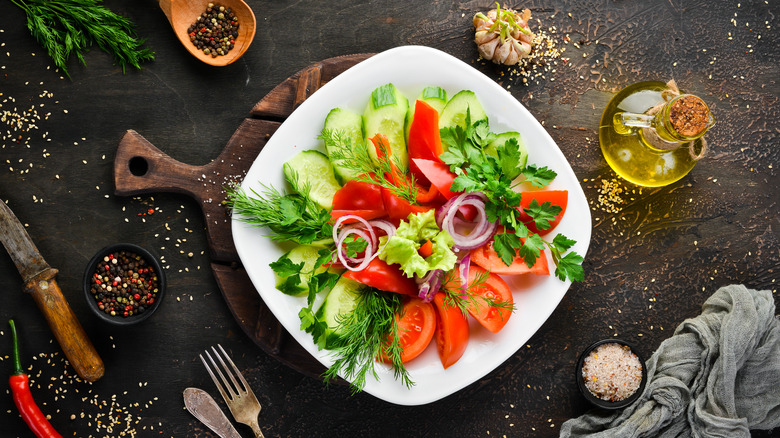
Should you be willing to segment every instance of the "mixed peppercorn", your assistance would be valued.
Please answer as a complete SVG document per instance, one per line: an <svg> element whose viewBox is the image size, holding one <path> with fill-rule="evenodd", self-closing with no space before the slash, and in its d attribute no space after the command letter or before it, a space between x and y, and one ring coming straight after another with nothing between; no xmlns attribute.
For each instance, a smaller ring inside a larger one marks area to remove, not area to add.
<svg viewBox="0 0 780 438"><path fill-rule="evenodd" d="M99 309L108 315L115 316L127 317L144 313L155 303L160 289L158 275L155 270L141 255L125 250L120 250L104 257L101 262L97 264L96 269L91 278L90 291L97 303Z"/></svg>
<svg viewBox="0 0 780 438"><path fill-rule="evenodd" d="M233 48L238 35L239 22L236 16L231 9L215 3L209 3L205 12L200 15L195 23L188 28L188 33L191 41L198 49L203 51L205 55L210 55L214 58L225 55Z"/></svg>

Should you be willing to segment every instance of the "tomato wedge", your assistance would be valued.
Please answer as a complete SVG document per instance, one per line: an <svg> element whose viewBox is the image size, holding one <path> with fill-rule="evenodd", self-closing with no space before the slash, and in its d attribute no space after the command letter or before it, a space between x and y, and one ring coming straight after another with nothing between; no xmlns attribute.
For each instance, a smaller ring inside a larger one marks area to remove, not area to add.
<svg viewBox="0 0 780 438"><path fill-rule="evenodd" d="M405 200L397 196L390 190L385 188L381 188L382 196L384 203L384 207L391 222L393 222L396 226L402 220L406 220L409 214L425 212L431 209L432 207L411 204Z"/></svg>
<svg viewBox="0 0 780 438"><path fill-rule="evenodd" d="M332 210L331 215L334 222L342 216L349 215L353 215L358 216L366 220L370 220L382 217L387 213L382 209L380 210ZM343 223L351 223L348 219ZM354 218L351 222L355 222Z"/></svg>
<svg viewBox="0 0 780 438"><path fill-rule="evenodd" d="M357 271L347 270L343 275L348 278L369 286L382 290L412 296L417 296L418 292L418 288L414 280L406 277L398 267L390 265L378 258L374 258L363 270Z"/></svg>
<svg viewBox="0 0 780 438"><path fill-rule="evenodd" d="M568 190L544 190L542 191L533 191L523 192L521 201L520 218L531 232L538 234L543 236L551 232L560 221L565 213L568 201ZM538 230L534 221L523 209L527 208L534 199L541 205L545 202L549 202L553 205L557 205L562 208L561 212L550 222L550 227L544 230Z"/></svg>
<svg viewBox="0 0 780 438"><path fill-rule="evenodd" d="M477 279L485 277L485 281L470 287L468 292L476 297L468 301L467 310L483 327L496 334L505 326L512 314L513 297L511 290L507 284L500 276L490 273L479 267L472 265L469 270L469 285L474 284ZM502 304L499 308L491 304L486 300L491 300Z"/></svg>
<svg viewBox="0 0 780 438"><path fill-rule="evenodd" d="M471 251L471 262L488 271L495 274L504 274L515 275L531 273L539 275L549 275L549 271L548 262L544 250L542 250L540 255L533 266L529 268L522 257L516 256L511 264L507 266L493 248L492 240L484 245Z"/></svg>
<svg viewBox="0 0 780 438"><path fill-rule="evenodd" d="M422 100L417 100L415 104L415 111L409 130L408 149L409 159L420 158L440 162L439 156L442 154L443 150L441 142L439 127L439 113L431 106ZM419 180L422 174L412 160L410 168L413 173Z"/></svg>
<svg viewBox="0 0 780 438"><path fill-rule="evenodd" d="M412 297L405 302L400 312L396 317L398 324L400 342L402 350L401 360L404 364L418 356L427 348L433 337L436 326L436 317L434 308L432 304L423 302L420 298ZM383 355L379 358L385 362L390 362L387 356Z"/></svg>
<svg viewBox="0 0 780 438"><path fill-rule="evenodd" d="M447 306L444 302L444 294L439 293L434 296L434 305L436 312L436 325L435 336L439 354L442 364L445 369L453 365L461 358L465 351L468 343L469 333L468 322L459 308L453 305Z"/></svg>
<svg viewBox="0 0 780 438"><path fill-rule="evenodd" d="M451 191L450 188L456 176L456 175L449 170L449 166L440 161L418 158L411 158L411 162L418 168L424 177L434 185L445 198L450 199L458 194Z"/></svg>
<svg viewBox="0 0 780 438"><path fill-rule="evenodd" d="M384 211L384 205L380 186L362 181L350 180L335 193L333 200L333 210L365 210Z"/></svg>

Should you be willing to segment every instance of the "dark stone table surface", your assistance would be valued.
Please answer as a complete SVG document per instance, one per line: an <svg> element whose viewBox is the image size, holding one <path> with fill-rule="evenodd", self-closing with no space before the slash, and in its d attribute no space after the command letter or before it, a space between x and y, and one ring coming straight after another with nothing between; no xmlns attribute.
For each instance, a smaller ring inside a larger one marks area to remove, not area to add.
<svg viewBox="0 0 780 438"><path fill-rule="evenodd" d="M556 65L526 84L507 69L478 61L470 17L494 6L488 1L250 1L259 25L253 45L241 60L227 67L213 68L193 59L180 45L155 1L104 1L106 6L132 20L157 60L124 73L107 54L95 48L85 55L86 66L69 61L70 78L63 78L27 30L23 12L7 0L0 3L0 196L22 221L47 261L59 270L60 286L106 364L106 376L92 385L76 381L33 299L21 292L22 282L9 256L0 253L0 375L11 372L8 319L14 317L20 326L23 359L34 379L34 396L63 436L213 436L183 408L182 390L193 385L217 394L197 355L218 342L231 352L264 406L259 420L267 436L299 437L350 436L556 436L563 421L589 410L576 388L573 368L580 350L597 339L616 336L633 342L642 353L649 356L680 322L699 313L704 300L722 285L738 283L776 293L780 269L780 127L780 34L777 30L780 2L759 0L531 1L518 7L528 6L564 52ZM493 372L452 396L422 407L398 407L338 385L329 388L268 356L246 337L232 317L211 274L204 227L198 204L182 195L114 196L112 161L120 137L132 128L175 159L198 166L212 161L253 106L279 82L313 62L344 54L376 52L407 44L436 47L474 66L508 90L542 122L571 164L592 206L593 234L585 263L586 281L573 285L552 316L524 347ZM672 79L710 104L718 122L707 135L710 151L686 178L664 188L640 188L617 178L600 153L597 131L600 113L614 92L635 81ZM88 311L80 286L86 263L99 248L122 240L150 248L163 258L170 287L158 313L144 324L127 331L104 326ZM0 393L0 436L32 436L18 415L5 388ZM623 190L620 201L605 199L606 186ZM20 130L10 121L23 115ZM243 437L250 431L238 424Z"/></svg>

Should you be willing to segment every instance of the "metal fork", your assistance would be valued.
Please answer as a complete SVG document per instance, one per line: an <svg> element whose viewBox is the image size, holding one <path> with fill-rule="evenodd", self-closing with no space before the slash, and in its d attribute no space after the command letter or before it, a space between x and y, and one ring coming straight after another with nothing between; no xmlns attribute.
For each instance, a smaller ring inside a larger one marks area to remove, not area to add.
<svg viewBox="0 0 780 438"><path fill-rule="evenodd" d="M220 344L217 344L222 355L212 345L211 349L232 383L231 385L210 354L206 349L205 353L214 368L219 375L222 383L218 379L201 353L200 358L214 382L236 421L251 427L256 438L263 438L264 436L258 425L258 417L261 407L255 395L241 373ZM225 361L231 365L233 371L226 365ZM237 381L236 376L241 384Z"/></svg>

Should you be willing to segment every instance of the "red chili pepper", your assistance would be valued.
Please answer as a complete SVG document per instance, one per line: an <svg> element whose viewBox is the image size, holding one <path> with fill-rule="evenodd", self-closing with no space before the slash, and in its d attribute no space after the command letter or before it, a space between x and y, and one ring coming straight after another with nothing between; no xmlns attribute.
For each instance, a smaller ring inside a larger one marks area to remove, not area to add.
<svg viewBox="0 0 780 438"><path fill-rule="evenodd" d="M14 369L13 373L9 379L9 383L12 393L14 402L21 416L33 433L39 438L63 438L51 425L45 416L41 411L33 399L29 386L29 379L22 369L21 363L16 329L13 320L9 320L13 342L13 363Z"/></svg>

